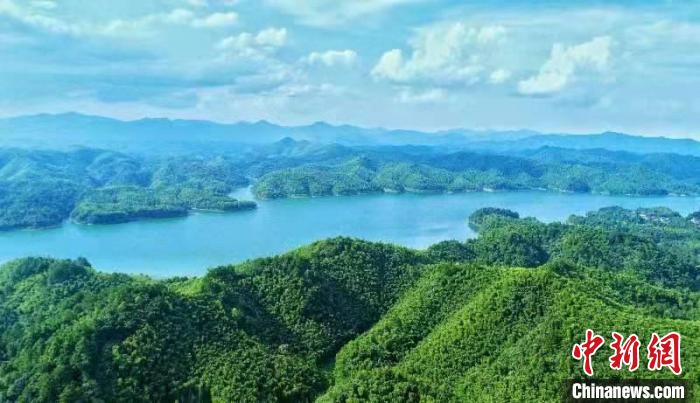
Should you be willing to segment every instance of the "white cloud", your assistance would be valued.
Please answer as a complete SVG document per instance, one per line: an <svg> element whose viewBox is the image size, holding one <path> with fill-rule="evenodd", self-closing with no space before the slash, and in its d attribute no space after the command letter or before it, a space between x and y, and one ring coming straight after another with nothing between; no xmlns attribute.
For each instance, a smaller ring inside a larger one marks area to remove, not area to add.
<svg viewBox="0 0 700 403"><path fill-rule="evenodd" d="M110 21L102 27L84 28L84 31L102 35L115 36L141 35L145 33L149 33L153 28L159 25L179 25L190 24L194 21L195 17L193 12L186 9L175 9L167 13L154 14L150 14L134 19L115 19Z"/></svg>
<svg viewBox="0 0 700 403"><path fill-rule="evenodd" d="M175 9L170 12L165 14L154 14L148 15L135 21L141 21L145 25L149 25L152 23L181 24L185 24L190 22L194 19L194 15L191 11L184 9Z"/></svg>
<svg viewBox="0 0 700 403"><path fill-rule="evenodd" d="M322 83L318 85L306 83L302 84L294 83L289 83L280 86L269 92L269 93L285 97L295 97L312 95L315 96L322 96L339 95L344 93L344 88L327 83Z"/></svg>
<svg viewBox="0 0 700 403"><path fill-rule="evenodd" d="M151 33L160 26L175 25L187 25L196 28L216 28L229 26L235 24L238 19L238 14L234 12L220 13L213 13L202 17L198 17L190 10L179 8L166 13L150 14L134 19L129 20L117 19L111 21L103 27L94 27L85 30L94 33L115 36L142 35Z"/></svg>
<svg viewBox="0 0 700 403"><path fill-rule="evenodd" d="M476 39L478 43L483 44L488 44L500 41L506 33L505 27L498 25L493 26L486 26L477 31Z"/></svg>
<svg viewBox="0 0 700 403"><path fill-rule="evenodd" d="M371 73L374 77L383 78L389 78L396 79L404 75L402 71L404 65L404 61L402 51L399 49L392 49L392 50L385 52L373 69Z"/></svg>
<svg viewBox="0 0 700 403"><path fill-rule="evenodd" d="M19 6L13 0L0 0L0 15L4 15L28 25L53 33L77 35L83 31L78 26L64 22L62 20L41 14L35 11L25 9Z"/></svg>
<svg viewBox="0 0 700 403"><path fill-rule="evenodd" d="M236 23L239 15L234 12L220 12L198 17L192 11L182 8L177 8L168 12L148 14L136 18L126 19L117 18L99 24L92 22L75 22L63 20L46 14L56 3L47 0L35 1L29 3L33 8L26 8L18 6L13 0L0 0L0 15L4 15L27 25L50 33L77 36L99 35L104 36L136 36L153 33L159 26L174 25L188 25L195 28L212 28L228 26Z"/></svg>
<svg viewBox="0 0 700 403"><path fill-rule="evenodd" d="M432 103L442 101L447 98L447 93L444 89L436 88L430 89L423 91L416 91L409 88L405 88L400 91L398 96L398 100L403 103Z"/></svg>
<svg viewBox="0 0 700 403"><path fill-rule="evenodd" d="M196 28L213 28L229 26L235 24L238 19L238 14L234 12L218 13L213 13L202 17L198 17L190 10L179 8L181 9L175 9L167 13L157 14L150 14L136 19L128 20L115 20L110 23L123 28L142 29L147 29L152 28L157 25L189 25Z"/></svg>
<svg viewBox="0 0 700 403"><path fill-rule="evenodd" d="M211 28L224 27L228 26L233 25L238 21L238 14L234 12L218 12L209 15L205 17L194 19L192 22L192 26L197 27Z"/></svg>
<svg viewBox="0 0 700 403"><path fill-rule="evenodd" d="M518 83L518 91L525 95L545 95L559 92L570 84L580 70L585 69L598 72L603 72L608 68L611 54L612 39L607 36L601 36L584 43L567 47L557 43L552 48L550 57L540 68L538 74L533 76Z"/></svg>
<svg viewBox="0 0 700 403"><path fill-rule="evenodd" d="M223 56L224 58L233 56L255 58L260 58L272 52L285 45L287 38L287 30L284 28L268 28L260 31L256 34L245 32L235 35L227 37L217 43L216 48L224 52Z"/></svg>
<svg viewBox="0 0 700 403"><path fill-rule="evenodd" d="M407 4L423 2L428 0L307 0L303 1L295 0L263 0L266 4L288 14L298 18L301 23L313 26L329 26L343 24L361 17L382 12L393 7Z"/></svg>
<svg viewBox="0 0 700 403"><path fill-rule="evenodd" d="M503 41L507 30L501 26L470 27L461 21L456 23L436 25L420 31L419 35L409 42L412 48L410 57L406 59L401 49L393 49L384 53L372 71L373 77L400 83L425 82L441 85L456 83L470 84L479 81L482 73L486 67L486 57L492 51L493 47Z"/></svg>
<svg viewBox="0 0 700 403"><path fill-rule="evenodd" d="M217 48L222 50L231 49L238 49L250 47L268 47L275 48L283 46L286 40L287 31L283 28L279 29L275 28L267 28L254 35L248 32L244 32L237 35L227 37L223 39L217 44Z"/></svg>
<svg viewBox="0 0 700 403"><path fill-rule="evenodd" d="M500 84L505 82L511 78L512 74L509 70L500 68L495 70L491 73L489 77L489 81L493 84Z"/></svg>
<svg viewBox="0 0 700 403"><path fill-rule="evenodd" d="M284 28L268 28L261 31L256 35L255 40L257 44L265 46L269 46L278 48L283 46L286 42L287 36L287 30Z"/></svg>
<svg viewBox="0 0 700 403"><path fill-rule="evenodd" d="M306 62L311 65L324 65L328 67L331 67L339 65L348 66L354 64L357 60L358 56L354 50L347 49L345 50L330 50L323 52L311 52L305 59Z"/></svg>

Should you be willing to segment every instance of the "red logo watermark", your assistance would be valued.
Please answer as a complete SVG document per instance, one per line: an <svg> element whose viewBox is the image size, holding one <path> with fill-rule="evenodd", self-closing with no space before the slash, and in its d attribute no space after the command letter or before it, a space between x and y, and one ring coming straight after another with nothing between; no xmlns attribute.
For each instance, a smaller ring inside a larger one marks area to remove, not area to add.
<svg viewBox="0 0 700 403"><path fill-rule="evenodd" d="M648 353L648 369L653 371L660 370L665 367L669 368L674 374L679 375L682 371L680 360L680 351L681 335L676 332L672 332L660 338L656 333L652 334L650 343L647 347Z"/></svg>
<svg viewBox="0 0 700 403"><path fill-rule="evenodd" d="M641 344L637 335L633 334L625 340L622 335L616 332L611 332L614 340L609 347L615 351L609 359L611 369L621 370L623 365L627 366L629 371L634 372L639 366L639 348Z"/></svg>
<svg viewBox="0 0 700 403"><path fill-rule="evenodd" d="M682 370L680 357L681 341L681 335L676 332L671 332L662 337L653 332L647 347L648 370L657 371L667 368L677 375L681 374ZM631 373L639 368L640 360L639 350L642 343L637 335L633 334L626 338L618 332L612 332L613 341L609 344L614 353L609 358L610 367L614 370L622 370L625 366ZM593 376L593 356L605 343L605 339L601 336L594 333L591 329L587 329L584 342L573 345L572 357L577 360L582 360L583 370L586 375Z"/></svg>

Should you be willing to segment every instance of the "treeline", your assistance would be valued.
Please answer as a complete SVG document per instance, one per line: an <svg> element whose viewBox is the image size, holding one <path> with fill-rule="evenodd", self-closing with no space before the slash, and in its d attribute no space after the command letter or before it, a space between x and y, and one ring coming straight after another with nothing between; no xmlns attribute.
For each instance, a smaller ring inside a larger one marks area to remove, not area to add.
<svg viewBox="0 0 700 403"><path fill-rule="evenodd" d="M700 239L700 232L693 221L664 210L605 209L582 217L572 217L568 223L545 224L504 209L485 209L472 215L469 223L479 230L478 239L442 242L422 251L345 238L322 241L276 257L212 269L205 277L160 280L96 272L86 260L21 259L0 268L0 401L234 401L238 402L371 401L560 401L562 381L582 376L581 364L570 359L572 345L581 341L587 327L608 338L611 331L644 336L678 330L683 336L683 378L698 382L700 373L692 364L700 359L700 271L694 247ZM593 360L596 377L668 378L671 374L641 370L623 374L610 370L605 353Z"/></svg>

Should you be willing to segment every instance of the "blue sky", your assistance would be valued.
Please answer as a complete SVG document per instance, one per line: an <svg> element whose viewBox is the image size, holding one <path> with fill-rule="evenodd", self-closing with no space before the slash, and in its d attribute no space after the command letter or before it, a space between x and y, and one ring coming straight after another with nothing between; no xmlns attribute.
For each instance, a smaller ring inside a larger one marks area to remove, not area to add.
<svg viewBox="0 0 700 403"><path fill-rule="evenodd" d="M484 129L532 129L544 131L593 132L608 130L700 138L700 6L693 2L653 1L476 1L422 0L98 0L0 0L0 115L74 111L131 119L149 116L207 119L227 122L264 119L285 124L302 124L318 121L361 125L435 130L456 127Z"/></svg>

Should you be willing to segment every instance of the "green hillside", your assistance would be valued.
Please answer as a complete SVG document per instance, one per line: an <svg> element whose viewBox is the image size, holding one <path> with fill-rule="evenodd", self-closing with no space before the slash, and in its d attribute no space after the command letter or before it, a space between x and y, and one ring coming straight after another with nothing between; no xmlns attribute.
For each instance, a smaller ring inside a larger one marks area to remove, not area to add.
<svg viewBox="0 0 700 403"><path fill-rule="evenodd" d="M212 269L204 278L158 280L95 271L86 260L21 259L0 268L0 401L277 401L284 402L325 401L560 401L564 379L582 376L581 363L569 358L573 344L581 341L588 327L610 340L610 331L639 334L644 346L650 334L677 331L683 335L683 377L698 382L700 374L694 364L700 357L700 276L695 249L700 233L691 218L660 219L647 210L602 210L584 217L572 217L567 224L545 224L497 208L476 212L470 221L479 228L480 238L465 242L447 241L421 251L345 238L321 241L280 256ZM601 350L593 362L597 377L673 377L668 371L627 373L609 370L606 351Z"/></svg>
<svg viewBox="0 0 700 403"><path fill-rule="evenodd" d="M224 158L205 158L198 156L166 157L151 159L109 151L92 149L81 149L68 152L38 150L0 149L0 231L24 228L40 228L59 225L68 218L82 224L111 224L145 219L183 216L194 210L232 211L256 208L255 202L237 200L228 196L234 189L249 184L232 161Z"/></svg>
<svg viewBox="0 0 700 403"><path fill-rule="evenodd" d="M588 327L608 338L611 331L649 335L653 332L679 331L683 336L685 377L697 380L700 375L690 364L699 355L700 325L697 309L698 294L691 295L647 285L641 282L616 282L629 288L615 293L590 277L600 273L583 274L580 278L572 278L558 272L569 268L554 265L534 270L509 268L487 269L478 266L442 264L436 267L370 331L350 343L340 351L334 373L336 384L321 401L366 401L374 399L400 401L508 401L518 398L524 401L560 401L564 379L584 376L580 364L569 357L572 346L581 340ZM597 377L631 376L608 369L607 351L595 356L594 369ZM644 377L670 375L638 371L633 376ZM674 316L665 314L686 306L689 310ZM634 292L634 301L626 294Z"/></svg>

